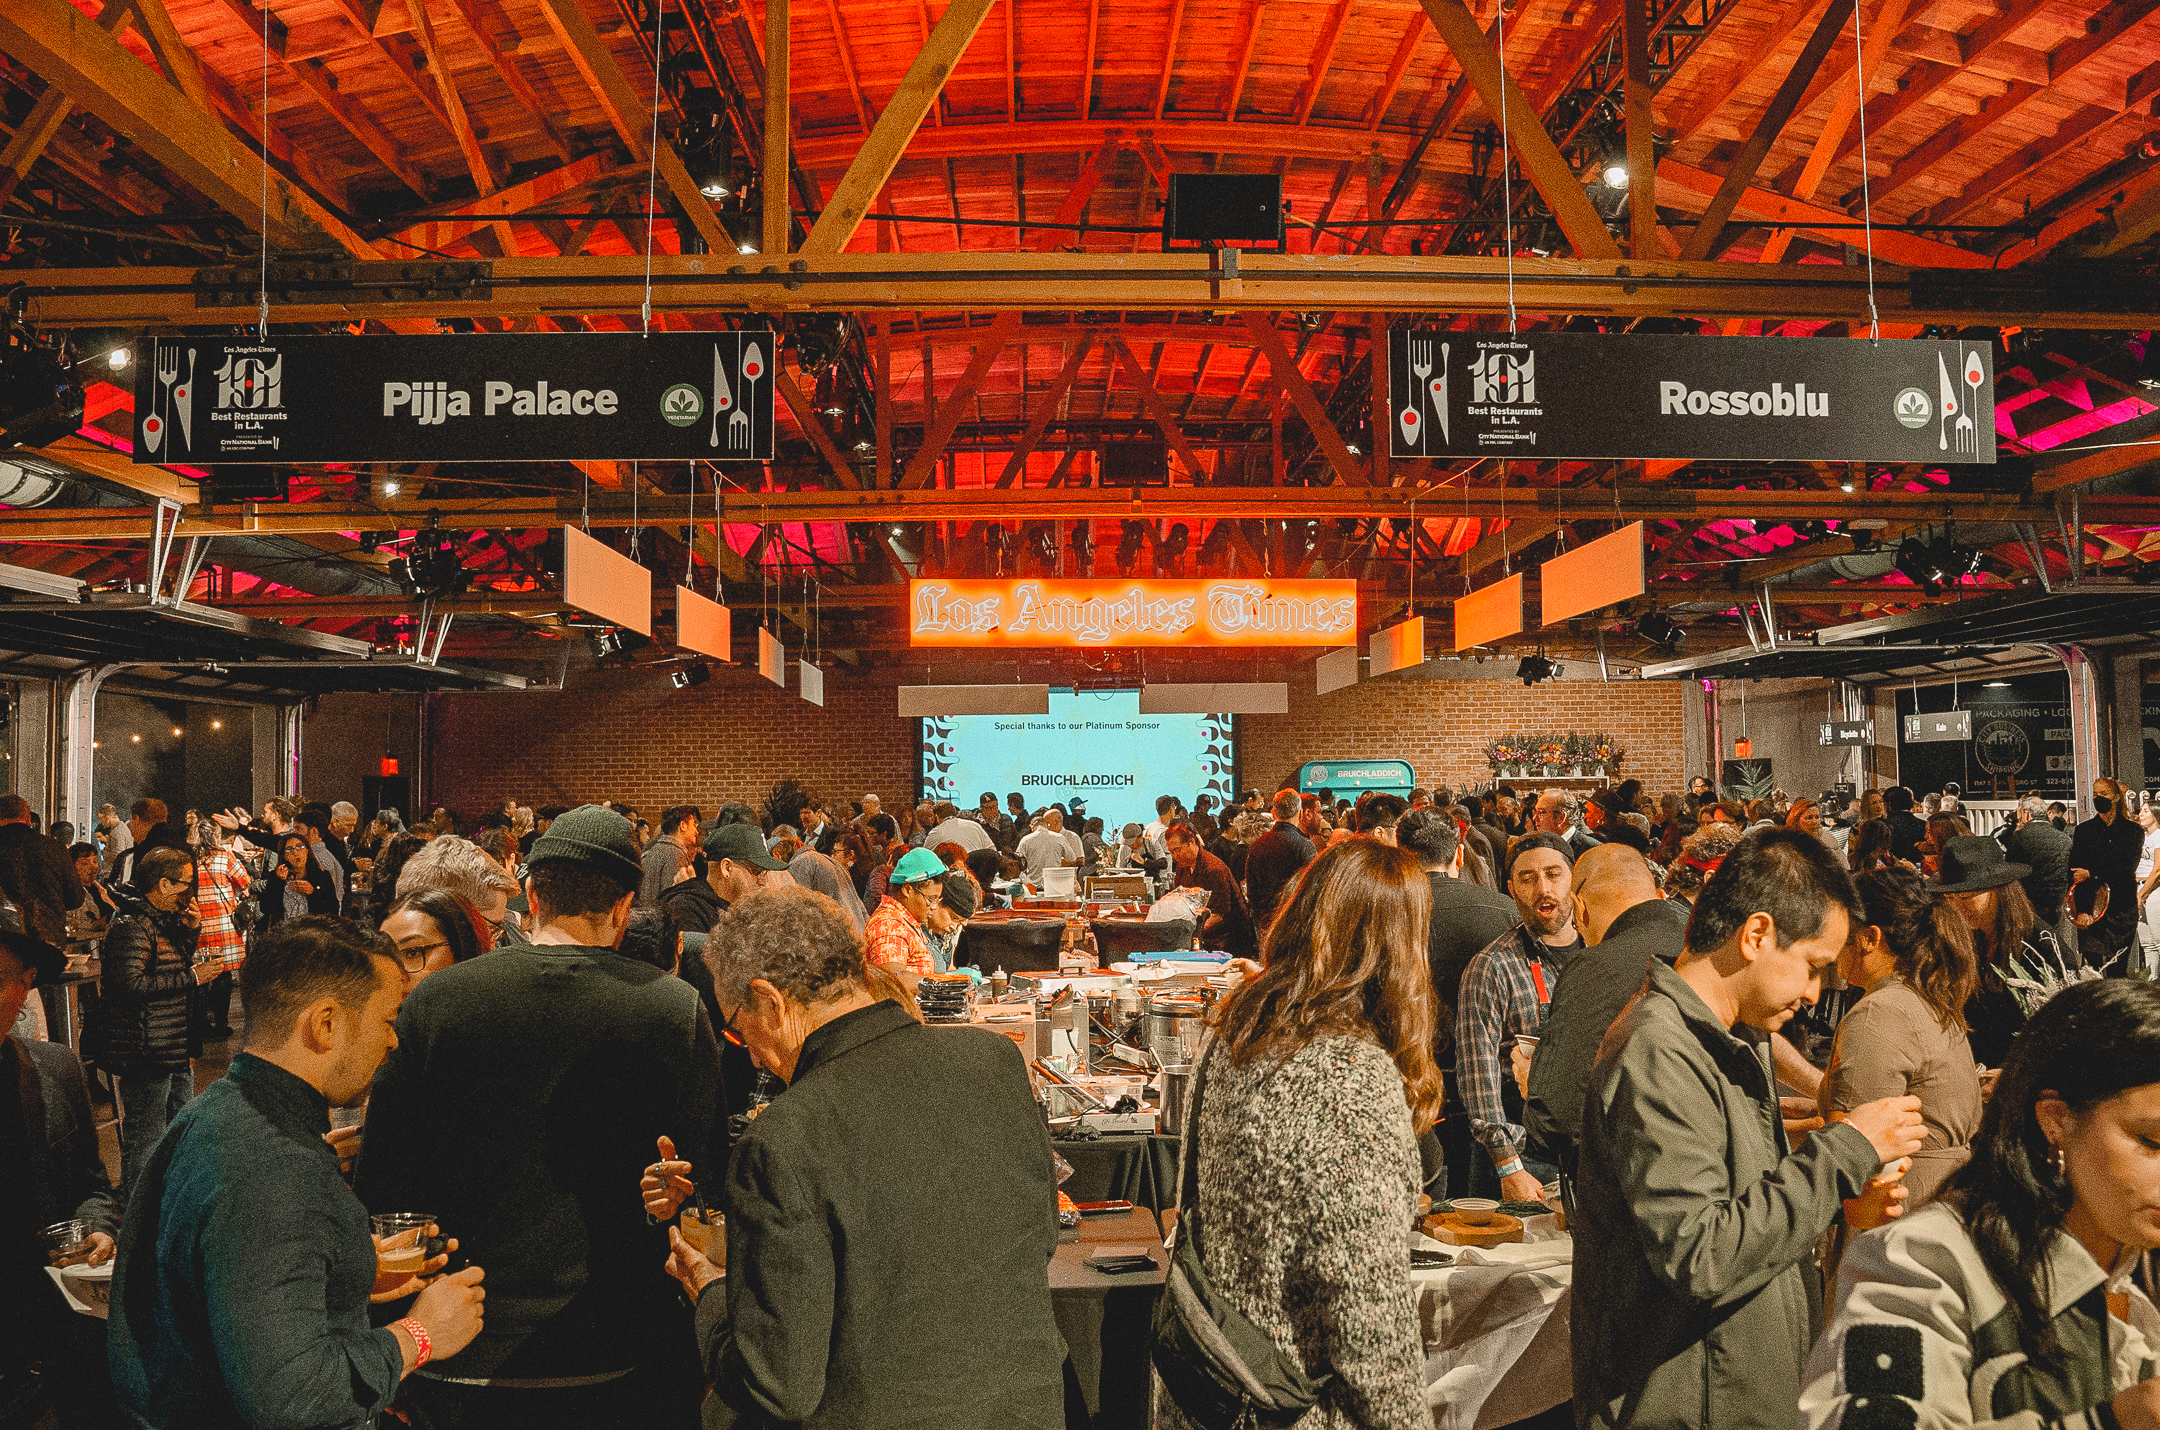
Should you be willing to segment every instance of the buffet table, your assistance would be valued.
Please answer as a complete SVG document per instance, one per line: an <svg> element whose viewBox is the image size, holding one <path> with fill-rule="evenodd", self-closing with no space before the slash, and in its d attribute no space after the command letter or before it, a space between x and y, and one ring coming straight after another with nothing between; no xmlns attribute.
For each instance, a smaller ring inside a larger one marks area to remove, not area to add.
<svg viewBox="0 0 2160 1430"><path fill-rule="evenodd" d="M1459 1258L1453 1267L1412 1270L1426 1355L1425 1379L1436 1430L1496 1430L1564 1404L1573 1398L1569 1335L1572 1270L1572 1239L1550 1229L1550 1217L1531 1218L1530 1234L1550 1239L1477 1250L1441 1247Z"/></svg>
<svg viewBox="0 0 2160 1430"><path fill-rule="evenodd" d="M1067 1430L1146 1430L1149 1424L1149 1337L1155 1301L1165 1279L1168 1259L1151 1213L1137 1209L1122 1215L1084 1218L1077 1230L1063 1232L1049 1268L1054 1319L1067 1347ZM1155 1271L1109 1275L1088 1269L1083 1263L1102 1244L1150 1245L1157 1263Z"/></svg>
<svg viewBox="0 0 2160 1430"><path fill-rule="evenodd" d="M1139 1133L1106 1135L1091 1139L1055 1139L1052 1148L1074 1167L1074 1174L1060 1189L1077 1202L1124 1200L1143 1208L1170 1208L1176 1204L1179 1139L1175 1136Z"/></svg>

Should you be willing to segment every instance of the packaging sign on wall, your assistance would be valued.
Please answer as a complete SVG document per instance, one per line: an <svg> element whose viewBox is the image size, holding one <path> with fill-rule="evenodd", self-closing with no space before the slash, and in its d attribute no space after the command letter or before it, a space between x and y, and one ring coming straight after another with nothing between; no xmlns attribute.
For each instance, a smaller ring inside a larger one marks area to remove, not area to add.
<svg viewBox="0 0 2160 1430"><path fill-rule="evenodd" d="M1245 578L1213 580L916 580L911 582L910 633L914 647L1316 646L1356 641L1358 584L1353 580L1280 580Z"/></svg>
<svg viewBox="0 0 2160 1430"><path fill-rule="evenodd" d="M1904 743L1899 751L1898 782L1923 795L1956 781L1968 799L2014 799L2033 794L2049 800L2071 800L2077 792L2067 681L2061 674L2039 674L1959 688L1958 703L1971 720L1971 739L1944 743ZM2144 696L2141 710L2148 789L2160 789L2160 703L2150 688ZM1896 692L1901 731L1906 716L1914 713L1912 691ZM1940 688L1920 691L1922 705L1946 705L1949 692Z"/></svg>
<svg viewBox="0 0 2160 1430"><path fill-rule="evenodd" d="M136 346L134 462L305 463L360 461L541 461L692 458L714 461L769 461L772 455L775 342L769 330L696 333L391 335L144 338Z"/></svg>
<svg viewBox="0 0 2160 1430"><path fill-rule="evenodd" d="M1991 347L1964 341L1821 339L1397 330L1389 335L1389 447L1395 457L1441 459L1511 455L1534 459L1690 459L1874 461L1986 464L1995 462Z"/></svg>

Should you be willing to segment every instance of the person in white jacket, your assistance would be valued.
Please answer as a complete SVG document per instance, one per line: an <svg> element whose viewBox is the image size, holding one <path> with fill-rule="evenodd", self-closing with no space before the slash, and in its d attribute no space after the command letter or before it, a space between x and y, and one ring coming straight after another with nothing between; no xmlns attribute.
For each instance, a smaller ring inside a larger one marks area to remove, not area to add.
<svg viewBox="0 0 2160 1430"><path fill-rule="evenodd" d="M1832 1323L1809 1357L1799 1409L1804 1430L1884 1430L1891 1426L1946 1430L2153 1430L2160 1425L2160 1311L2154 1303L2154 1250L2160 1247L2160 988L2143 980L2107 979L2072 984L2039 1010L2012 1048L1985 1114L1970 1162L1950 1179L1936 1202L1850 1243L1839 1271Z"/></svg>

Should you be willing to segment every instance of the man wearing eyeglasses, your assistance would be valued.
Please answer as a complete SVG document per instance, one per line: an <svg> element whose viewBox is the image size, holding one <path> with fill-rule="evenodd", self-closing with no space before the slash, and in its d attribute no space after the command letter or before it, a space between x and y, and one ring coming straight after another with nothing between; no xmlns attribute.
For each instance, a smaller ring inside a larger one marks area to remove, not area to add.
<svg viewBox="0 0 2160 1430"><path fill-rule="evenodd" d="M377 1079L354 1186L373 1212L426 1209L488 1274L488 1324L451 1367L421 1369L409 1391L432 1426L674 1424L693 1414L699 1386L692 1345L663 1266L667 1240L630 1199L605 1190L637 1176L662 1133L706 1157L718 1107L719 1055L712 1025L688 983L616 952L643 874L629 820L602 806L568 811L534 844L526 888L535 919L528 944L507 945L429 975L407 998L398 1017L398 1043Z"/></svg>

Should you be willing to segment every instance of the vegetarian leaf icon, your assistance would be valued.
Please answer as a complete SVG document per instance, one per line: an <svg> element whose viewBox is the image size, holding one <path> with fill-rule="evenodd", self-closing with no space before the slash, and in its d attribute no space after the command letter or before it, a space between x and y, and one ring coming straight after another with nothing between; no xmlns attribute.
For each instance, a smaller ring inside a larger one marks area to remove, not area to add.
<svg viewBox="0 0 2160 1430"><path fill-rule="evenodd" d="M693 414L694 398L690 392L680 389L668 396L668 403L671 413L677 415Z"/></svg>

